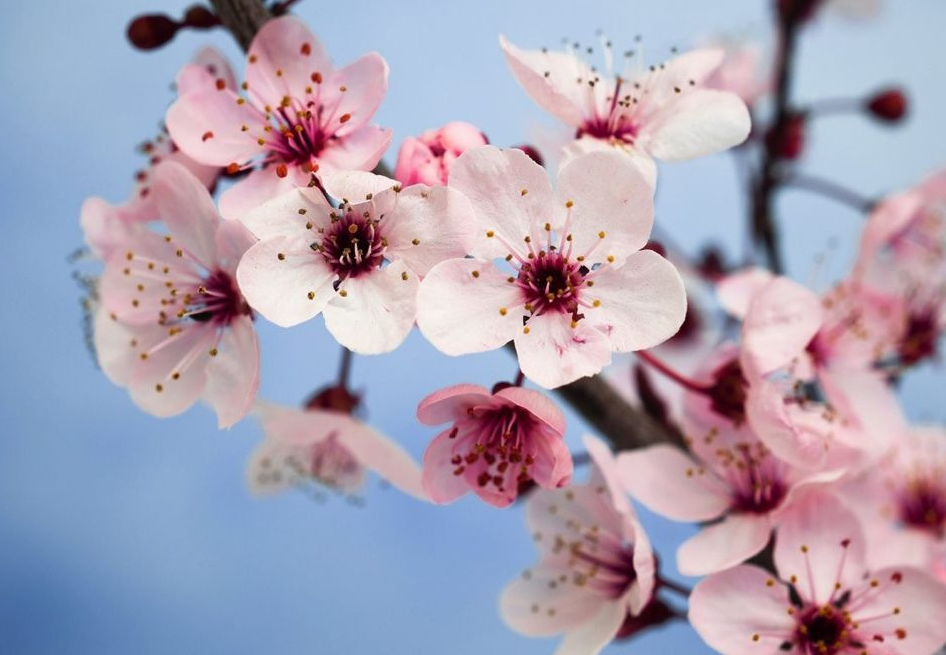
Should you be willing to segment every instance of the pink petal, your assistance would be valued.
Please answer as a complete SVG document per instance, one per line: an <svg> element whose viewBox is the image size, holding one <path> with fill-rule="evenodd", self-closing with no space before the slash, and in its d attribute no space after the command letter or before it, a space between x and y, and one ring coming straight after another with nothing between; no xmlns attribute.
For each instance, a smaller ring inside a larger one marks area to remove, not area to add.
<svg viewBox="0 0 946 655"><path fill-rule="evenodd" d="M619 152L611 150L590 153L572 160L560 169L555 196L558 206L566 209L567 232L573 236L571 246L578 256L594 248L594 261L609 261L618 266L631 254L641 249L647 243L653 224L653 191L633 160Z"/></svg>
<svg viewBox="0 0 946 655"><path fill-rule="evenodd" d="M177 74L175 78L175 84L179 97L193 92L215 90L216 80L217 78L208 71L204 66L194 63L188 63L183 66ZM231 85L229 90L236 91L235 87Z"/></svg>
<svg viewBox="0 0 946 655"><path fill-rule="evenodd" d="M247 487L254 496L273 495L290 489L303 482L299 473L299 467L309 454L307 450L298 446L292 446L274 439L267 438L258 445L248 460L245 474Z"/></svg>
<svg viewBox="0 0 946 655"><path fill-rule="evenodd" d="M279 106L285 96L301 99L306 97L306 87L317 87L311 76L318 71L327 80L334 70L331 61L318 40L303 22L291 16L283 16L269 21L258 31L248 50L246 77L250 95L261 105Z"/></svg>
<svg viewBox="0 0 946 655"><path fill-rule="evenodd" d="M356 170L372 170L379 162L390 144L393 131L373 125L366 125L329 143L319 155L320 173L327 174L335 171Z"/></svg>
<svg viewBox="0 0 946 655"><path fill-rule="evenodd" d="M305 187L308 176L295 166L288 167L289 176L281 177L277 174L274 165L250 171L247 176L222 193L219 204L221 216L229 220L242 220L249 214L274 198L281 197L300 186Z"/></svg>
<svg viewBox="0 0 946 655"><path fill-rule="evenodd" d="M396 261L385 267L342 281L337 293L323 310L326 327L339 343L360 354L378 354L394 350L404 341L414 324L416 313L416 300L419 281L417 275L407 269L402 262Z"/></svg>
<svg viewBox="0 0 946 655"><path fill-rule="evenodd" d="M562 166L583 155L596 152L616 152L622 155L635 166L643 177L650 189L655 189L657 181L657 165L653 158L646 152L636 147L612 143L606 140L585 135L571 141L562 149Z"/></svg>
<svg viewBox="0 0 946 655"><path fill-rule="evenodd" d="M335 294L331 284L336 276L320 254L313 252L305 239L280 237L259 242L247 251L237 269L237 278L241 291L250 305L270 321L283 327L290 327L310 319L322 311Z"/></svg>
<svg viewBox="0 0 946 655"><path fill-rule="evenodd" d="M613 349L618 352L628 352L650 348L666 341L678 331L685 317L687 301L683 282L675 267L668 261L653 251L644 250L632 254L623 266L615 267L602 266L594 275L594 286L582 296L590 301L600 300L600 306L587 311L587 320L609 337Z"/></svg>
<svg viewBox="0 0 946 655"><path fill-rule="evenodd" d="M236 80L231 66L226 58L221 52L214 48L209 46L205 46L198 51L193 60L193 62L205 70L214 79L222 79L227 87L232 89L236 89ZM177 86L178 95L182 95L189 91L181 88L179 80Z"/></svg>
<svg viewBox="0 0 946 655"><path fill-rule="evenodd" d="M564 415L556 403L547 395L533 390L521 387L509 387L499 390L495 395L523 408L547 425L560 435L564 434L566 425Z"/></svg>
<svg viewBox="0 0 946 655"><path fill-rule="evenodd" d="M579 321L576 327L571 327L571 316L557 313L547 313L530 318L527 327L529 331L521 330L514 338L521 371L531 380L544 388L554 388L586 376L595 375L611 361L612 344L604 333L588 325L586 321Z"/></svg>
<svg viewBox="0 0 946 655"><path fill-rule="evenodd" d="M754 267L749 267L728 275L717 283L716 290L719 301L725 311L732 317L742 320L746 315L753 297L774 278L773 274L766 269Z"/></svg>
<svg viewBox="0 0 946 655"><path fill-rule="evenodd" d="M456 355L493 350L512 340L521 329L524 303L518 287L508 281L508 274L501 271L490 262L474 259L455 259L442 262L430 270L420 285L417 300L418 305L417 322L422 333L437 348L448 355Z"/></svg>
<svg viewBox="0 0 946 655"><path fill-rule="evenodd" d="M381 103L387 90L388 66L385 60L375 51L362 56L352 63L337 71L322 88L321 100L326 107L333 108L333 122L328 126L339 138L352 133L368 123Z"/></svg>
<svg viewBox="0 0 946 655"><path fill-rule="evenodd" d="M504 36L500 36L500 44L507 62L514 76L531 98L544 109L569 126L576 128L583 123L582 103L586 91L584 86L575 81L579 78L588 79L589 68L574 56L561 52L542 52L537 50L529 51L521 49L508 42Z"/></svg>
<svg viewBox="0 0 946 655"><path fill-rule="evenodd" d="M453 450L454 440L450 438L452 428L439 433L430 443L423 456L422 486L427 498L437 504L450 504L468 492L470 488L463 475L456 475L452 472L457 468L451 461L454 456Z"/></svg>
<svg viewBox="0 0 946 655"><path fill-rule="evenodd" d="M812 494L794 504L780 518L773 557L777 570L782 580L797 576L796 588L804 600L820 604L826 603L837 594L837 588L850 588L859 581L865 570L865 543L861 527L855 515L834 497L826 494Z"/></svg>
<svg viewBox="0 0 946 655"><path fill-rule="evenodd" d="M708 645L723 655L759 655L763 653L776 653L783 642L791 642L794 634L794 619L786 610L791 606L786 588L775 581L771 574L755 566L740 566L711 576L697 584L690 597L688 618L694 628Z"/></svg>
<svg viewBox="0 0 946 655"><path fill-rule="evenodd" d="M190 328L178 336L174 344L164 349L156 356L152 355L147 362L137 364L129 390L132 399L143 411L158 417L168 417L177 415L189 409L202 395L206 381L206 365L212 357L208 354L215 342L213 331ZM146 337L138 332L137 337L144 347L158 340L153 337ZM194 363L179 371L179 364L192 358ZM175 370L180 373L179 379L173 379L172 374ZM161 336L167 336L166 328L158 330Z"/></svg>
<svg viewBox="0 0 946 655"><path fill-rule="evenodd" d="M627 493L620 481L621 475L615 458L609 446L600 439L590 434L583 436L583 443L594 465L594 476L596 483L599 478L608 490L612 506L616 511L629 516L635 516L634 511L627 497Z"/></svg>
<svg viewBox="0 0 946 655"><path fill-rule="evenodd" d="M328 194L337 200L353 203L363 202L369 196L377 195L398 185L396 181L382 175L378 175L364 171L342 171L323 175L320 179L323 186Z"/></svg>
<svg viewBox="0 0 946 655"><path fill-rule="evenodd" d="M115 249L122 249L122 244L142 229L139 223L128 220L121 209L110 204L101 198L95 197L89 197L83 202L80 212L80 221L86 242L94 254L103 259L107 259Z"/></svg>
<svg viewBox="0 0 946 655"><path fill-rule="evenodd" d="M239 421L250 411L256 396L259 385L259 343L250 317L241 317L232 322L221 339L217 356L213 358L207 366L206 398L218 414L218 428L228 428Z"/></svg>
<svg viewBox="0 0 946 655"><path fill-rule="evenodd" d="M744 102L733 93L706 89L693 89L686 91L656 114L642 131L641 138L648 152L658 159L673 161L689 159L722 151L742 143L748 136L751 125L748 110Z"/></svg>
<svg viewBox="0 0 946 655"><path fill-rule="evenodd" d="M327 226L330 222L329 214L335 212L317 189L298 189L294 188L265 202L247 213L243 214L239 220L254 235L261 240L282 237L295 238L299 237L308 238L310 242L320 240L316 229Z"/></svg>
<svg viewBox="0 0 946 655"><path fill-rule="evenodd" d="M554 655L596 655L613 640L627 615L627 610L623 603L611 602L603 605L596 614L576 628L566 632L563 640L556 650Z"/></svg>
<svg viewBox="0 0 946 655"><path fill-rule="evenodd" d="M730 568L742 563L762 550L768 542L772 528L769 516L737 513L728 515L723 521L702 528L699 533L682 544L677 553L677 562L680 572L685 575L696 576L705 575Z"/></svg>
<svg viewBox="0 0 946 655"><path fill-rule="evenodd" d="M512 629L527 636L548 636L575 629L591 619L606 605L614 603L577 585L559 583L559 576L569 572L567 568L539 564L507 585L500 598L499 607L501 617Z"/></svg>
<svg viewBox="0 0 946 655"><path fill-rule="evenodd" d="M519 149L501 149L491 146L482 146L466 151L454 164L449 175L449 185L463 193L470 201L477 218L478 233L471 254L489 259L507 256L509 250L500 240L522 252L526 251L524 238L533 234L533 223L539 220L542 225L552 216L552 192L546 171ZM490 232L494 233L493 237L486 236Z"/></svg>
<svg viewBox="0 0 946 655"><path fill-rule="evenodd" d="M701 84L715 72L723 62L726 52L721 48L708 47L690 50L672 58L665 66L663 74L675 81L689 84L691 79L697 84Z"/></svg>
<svg viewBox="0 0 946 655"><path fill-rule="evenodd" d="M754 372L764 375L788 364L803 352L822 325L824 312L820 301L816 295L803 286L784 277L777 277L759 291L754 297L745 316L742 331L743 350L742 363L747 372Z"/></svg>
<svg viewBox="0 0 946 655"><path fill-rule="evenodd" d="M719 479L677 448L669 445L655 445L644 449L623 452L618 455L619 476L623 487L636 499L656 513L676 521L698 522L711 520L721 515L729 508L730 500L727 488Z"/></svg>
<svg viewBox="0 0 946 655"><path fill-rule="evenodd" d="M170 234L177 246L187 251L206 268L211 270L215 267L217 254L216 247L216 231L220 222L220 217L206 187L181 165L173 162L161 162L154 170L153 194L160 215L167 226Z"/></svg>
<svg viewBox="0 0 946 655"><path fill-rule="evenodd" d="M344 431L353 419L347 415L339 412L320 410L309 410L272 404L265 402L258 402L254 408L268 439L294 447L305 447L317 444L333 433Z"/></svg>
<svg viewBox="0 0 946 655"><path fill-rule="evenodd" d="M419 499L427 500L421 481L421 469L413 459L398 443L359 421L349 419L347 428L339 433L340 443L347 448L361 464L372 470L389 483L400 490Z"/></svg>
<svg viewBox="0 0 946 655"><path fill-rule="evenodd" d="M224 221L219 226L215 237L220 268L234 275L236 268L244 253L258 241L241 223L230 221Z"/></svg>
<svg viewBox="0 0 946 655"><path fill-rule="evenodd" d="M476 218L469 202L463 194L453 188L416 185L407 188L397 194L394 209L386 215L384 232L389 245L387 252L390 260L402 260L409 269L423 277L435 265L447 259L463 257L470 250L476 231Z"/></svg>
<svg viewBox="0 0 946 655"><path fill-rule="evenodd" d="M219 90L215 89L193 91L180 97L169 107L165 118L168 131L177 146L196 161L204 164L225 167L232 163L242 164L255 155L266 150L256 140L264 137L263 127L269 124L263 115L247 103L237 104L238 96L230 89ZM243 130L244 125L250 129Z"/></svg>
<svg viewBox="0 0 946 655"><path fill-rule="evenodd" d="M471 384L460 384L441 389L432 393L423 399L418 405L417 414L418 421L426 425L438 425L450 421L467 418L467 407L482 404L490 404L492 399L489 391L482 386Z"/></svg>

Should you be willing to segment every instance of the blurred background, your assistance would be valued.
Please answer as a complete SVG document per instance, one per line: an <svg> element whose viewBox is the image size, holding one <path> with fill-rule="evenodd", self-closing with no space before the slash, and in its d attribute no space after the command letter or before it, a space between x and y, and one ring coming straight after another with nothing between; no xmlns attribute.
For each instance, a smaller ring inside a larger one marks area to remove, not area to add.
<svg viewBox="0 0 946 655"><path fill-rule="evenodd" d="M202 406L170 421L146 417L98 371L84 343L80 297L67 256L83 243L77 215L83 198L96 194L118 203L126 198L142 161L133 146L157 134L176 70L207 42L225 51L242 77L240 51L224 31L182 33L167 47L147 54L132 50L123 34L130 18L149 11L181 15L187 0L98 0L93 3L38 0L5 4L0 43L3 141L0 163L4 230L0 251L0 653L452 653L551 653L555 641L522 638L506 628L495 610L501 586L536 559L520 506L500 512L470 497L448 507L424 506L371 480L359 504L330 494L320 501L298 492L263 501L249 496L244 483L244 462L262 435L252 420L218 433L212 413ZM602 27L620 51L639 33L654 60L721 33L769 41L769 2L706 3L702 0L586 0L579 4L538 0L434 3L419 0L338 2L302 1L295 7L340 64L377 49L391 64L389 92L376 121L396 131L389 164L402 137L458 119L476 123L498 146L534 141L537 126L548 120L509 75L496 41L500 32L524 47L557 46L564 35L588 43ZM946 61L937 49L946 25L946 5L939 0L884 1L874 17L854 21L826 12L803 34L795 97L803 100L857 96L891 83L907 87L911 117L898 128L879 127L863 115L825 117L811 126L805 169L874 196L912 184L943 162ZM366 392L368 418L419 457L435 430L415 424L415 403L430 391L457 382L491 383L514 375L515 361L504 352L448 360L415 334L393 355L355 358L353 384ZM737 258L744 250L744 200L731 156L724 154L661 168L657 223L688 252L713 241ZM792 189L778 198L779 219L791 274L821 291L849 267L862 220L856 211ZM262 398L294 404L334 376L339 350L318 319L287 332L259 320L263 352ZM677 624L609 648L608 652L709 653L689 626ZM929 369L912 375L903 389L907 411L915 419L944 421L941 376ZM675 576L673 552L691 529L644 513L644 520L669 575ZM576 449L585 426L570 414L568 440Z"/></svg>

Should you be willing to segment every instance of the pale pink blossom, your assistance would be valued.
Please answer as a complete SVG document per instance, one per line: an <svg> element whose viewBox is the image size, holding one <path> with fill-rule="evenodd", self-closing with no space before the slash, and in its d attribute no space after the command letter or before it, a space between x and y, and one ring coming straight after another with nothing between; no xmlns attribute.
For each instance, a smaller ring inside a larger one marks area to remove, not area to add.
<svg viewBox="0 0 946 655"><path fill-rule="evenodd" d="M95 346L100 367L113 382L128 389L133 400L146 412L162 417L180 414L202 396L215 408L221 428L239 421L252 406L258 386L259 354L252 313L236 285L235 270L241 256L253 239L239 223L223 224L204 185L178 163L164 162L155 168L153 190L157 209L167 228L166 236L144 229L113 251L107 262L99 287L101 302L95 325Z"/></svg>
<svg viewBox="0 0 946 655"><path fill-rule="evenodd" d="M794 507L794 500L800 489L837 480L843 471L812 472L792 465L775 456L740 415L739 403L745 394L734 386L745 383L738 380L715 387L712 396L689 391L684 394L682 421L688 452L671 445L657 445L618 454L618 469L622 485L632 496L657 513L677 521L712 522L681 546L677 553L678 568L684 575L704 575L735 566L761 551L768 542L772 531ZM722 347L696 371L697 380L709 377L717 381L729 372L737 352L736 346L728 344Z"/></svg>
<svg viewBox="0 0 946 655"><path fill-rule="evenodd" d="M272 322L287 328L323 314L328 330L343 345L358 353L373 354L391 351L402 343L415 323L418 283L431 267L444 260L466 254L476 225L469 202L454 188L419 185L403 188L393 180L361 171L323 176L324 189L341 204L333 208L318 188L290 190L243 216L242 222L260 241L245 254L236 274L241 288L251 306Z"/></svg>
<svg viewBox="0 0 946 655"><path fill-rule="evenodd" d="M605 47L605 71L599 71L579 57L575 51L523 50L501 37L501 45L513 75L536 103L575 131L575 140L569 148L571 155L595 149L615 147L635 157L652 186L657 176L653 159L683 160L725 150L744 141L750 130L750 118L745 103L733 93L707 88L705 83L723 61L724 52L717 49L696 50L674 57L665 63L645 68L637 65L639 58L627 55L623 72L615 72L610 47Z"/></svg>
<svg viewBox="0 0 946 655"><path fill-rule="evenodd" d="M259 402L255 410L266 437L252 455L247 466L247 483L252 492L259 495L273 494L291 488L299 488L314 483L348 495L357 494L364 486L366 472L370 470L398 489L419 499L427 499L421 486L421 470L415 461L396 442L346 413L320 409L298 409Z"/></svg>
<svg viewBox="0 0 946 655"><path fill-rule="evenodd" d="M471 490L488 503L498 507L506 507L516 500L520 485L533 481L542 488L553 489L568 485L573 469L571 456L564 442L565 419L559 408L544 394L520 387L507 386L492 393L478 385L460 384L437 391L421 401L417 411L418 420L427 425L452 424L434 438L424 454L423 485L430 499L437 503L450 503Z"/></svg>
<svg viewBox="0 0 946 655"><path fill-rule="evenodd" d="M704 81L707 88L730 92L742 99L751 108L759 99L772 91L772 84L766 73L766 62L761 46L757 43L747 41L732 40L718 44L724 49L725 54L720 66Z"/></svg>
<svg viewBox="0 0 946 655"><path fill-rule="evenodd" d="M526 503L527 523L540 555L538 564L507 585L500 600L500 612L505 622L516 631L528 636L547 636L565 633L555 655L595 655L613 640L627 617L639 615L651 600L656 583L656 563L649 540L618 481L614 458L607 445L595 437L585 436L584 443L592 459L592 473L587 483L562 489L536 491Z"/></svg>
<svg viewBox="0 0 946 655"><path fill-rule="evenodd" d="M837 492L859 516L871 541L867 549L873 563L909 563L924 567L933 567L938 552L946 546L946 431L941 426L915 427L899 435L891 452L879 462L878 466L841 486Z"/></svg>
<svg viewBox="0 0 946 655"><path fill-rule="evenodd" d="M404 140L399 151L394 173L394 178L406 186L419 183L433 186L447 184L449 173L453 163L462 153L471 148L487 144L488 140L478 128L468 123L457 121L449 123L438 129L427 130L417 137L409 137Z"/></svg>
<svg viewBox="0 0 946 655"><path fill-rule="evenodd" d="M286 16L270 20L260 30L249 47L243 96L229 88L201 89L185 93L167 111L167 125L173 140L185 153L203 164L226 167L232 171L253 168L249 175L224 193L220 200L221 212L226 218L239 218L258 205L293 188L310 186L316 174L353 170L370 170L377 164L390 142L391 132L368 124L386 92L388 65L378 53L368 53L346 67L337 70L315 36L296 18Z"/></svg>
<svg viewBox="0 0 946 655"><path fill-rule="evenodd" d="M774 552L776 575L755 566L745 565L712 575L699 583L690 596L689 621L707 644L723 655L756 655L760 653L783 653L797 655L933 655L946 641L946 587L922 570L907 566L875 568L865 559L866 539L855 516L834 498L813 496L779 525Z"/></svg>
<svg viewBox="0 0 946 655"><path fill-rule="evenodd" d="M493 350L514 339L522 372L535 383L550 389L598 372L611 361L612 352L630 352L654 346L671 337L683 323L687 300L680 276L668 261L653 251L640 249L646 244L653 221L652 191L632 160L613 152L595 152L578 158L561 168L554 193L544 170L520 150L484 146L463 153L451 172L450 187L463 192L471 201L479 227L469 258L448 260L434 267L419 286L417 324L426 338L445 354L456 355Z"/></svg>

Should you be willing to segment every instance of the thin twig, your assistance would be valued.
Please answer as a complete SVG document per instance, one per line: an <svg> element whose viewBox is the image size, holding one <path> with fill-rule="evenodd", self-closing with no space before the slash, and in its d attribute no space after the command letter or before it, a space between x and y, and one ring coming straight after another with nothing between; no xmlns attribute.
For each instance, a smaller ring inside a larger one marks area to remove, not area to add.
<svg viewBox="0 0 946 655"><path fill-rule="evenodd" d="M848 188L826 179L802 174L794 174L784 178L783 182L785 186L801 189L826 197L848 206L860 212L867 213L873 209L875 202Z"/></svg>

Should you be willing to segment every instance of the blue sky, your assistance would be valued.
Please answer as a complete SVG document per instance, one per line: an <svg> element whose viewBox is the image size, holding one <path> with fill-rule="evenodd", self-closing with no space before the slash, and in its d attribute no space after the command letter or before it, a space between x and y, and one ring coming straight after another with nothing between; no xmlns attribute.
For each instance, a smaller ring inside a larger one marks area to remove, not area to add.
<svg viewBox="0 0 946 655"><path fill-rule="evenodd" d="M414 654L549 653L553 642L525 639L505 629L494 608L501 586L535 558L519 508L500 512L469 498L447 508L424 506L371 482L361 508L333 496L321 502L296 493L263 502L250 497L243 485L243 462L261 435L250 421L222 433L205 407L164 422L144 415L96 369L83 343L79 297L66 256L82 242L77 213L83 197L95 194L117 202L126 196L139 161L133 146L156 133L175 71L205 42L214 43L239 62L237 49L224 33L185 33L158 53L134 52L123 39L125 23L135 14L157 9L178 13L185 4L162 0L82 3L40 0L6 6L0 46L4 151L0 159L5 232L0 240L0 329L0 635L5 653L205 653L296 652ZM566 36L588 41L600 27L619 45L641 33L654 58L722 31L766 36L766 2L715 2L710 12L702 0L587 0L579 4L539 1L465 3L399 2L322 3L305 0L297 8L339 63L376 49L391 65L390 88L377 120L403 137L457 118L478 124L496 144L522 143L545 118L509 76L496 43L499 32L526 46L554 45ZM802 99L854 95L893 81L907 86L912 100L912 118L900 129L879 128L861 116L825 118L814 126L806 168L872 195L903 187L943 162L944 59L935 51L946 17L946 6L936 0L886 1L880 17L863 23L825 17L804 34L796 94ZM513 375L515 363L503 352L447 360L416 335L391 356L355 359L354 384L366 390L369 418L419 456L434 431L412 420L417 400L433 389L457 382L489 383ZM721 155L661 168L657 220L685 249L711 239L740 252L743 206L731 159ZM849 264L861 218L847 208L793 190L778 201L791 274L822 289ZM334 375L338 349L318 320L287 332L261 322L264 398L293 404ZM687 626L677 626L610 651L709 653ZM931 391L935 372L925 371L906 381L904 402L914 418L944 420L941 398ZM672 551L691 529L645 515L646 524L672 573ZM813 262L832 236L840 243L819 273ZM585 427L570 414L568 438L576 445Z"/></svg>

